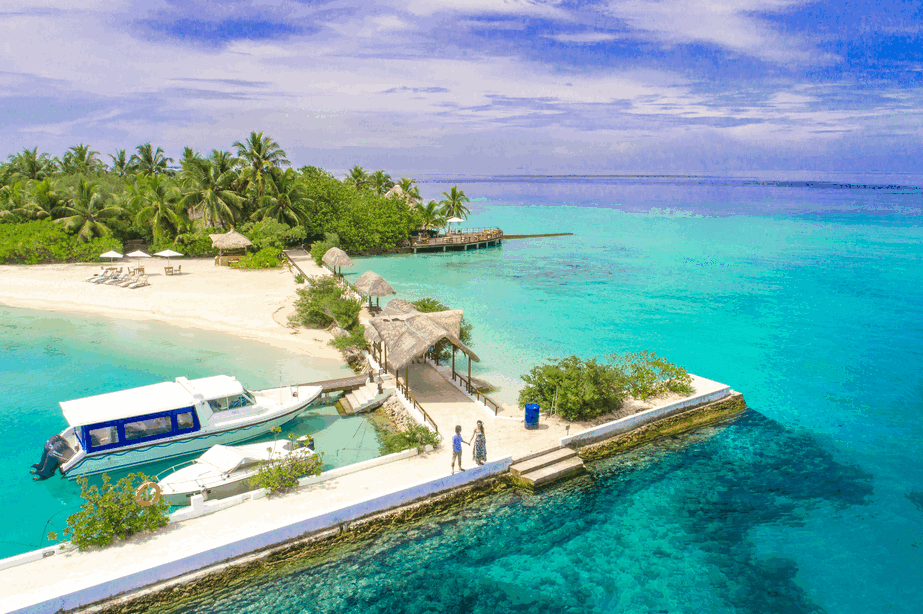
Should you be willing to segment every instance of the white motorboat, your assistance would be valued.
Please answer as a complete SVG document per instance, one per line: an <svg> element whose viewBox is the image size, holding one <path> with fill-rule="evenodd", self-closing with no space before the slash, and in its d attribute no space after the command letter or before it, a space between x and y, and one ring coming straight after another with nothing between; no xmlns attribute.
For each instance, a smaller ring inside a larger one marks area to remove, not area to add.
<svg viewBox="0 0 923 614"><path fill-rule="evenodd" d="M213 446L200 457L182 468L174 468L171 473L158 480L162 497L175 507L188 505L192 496L200 494L207 500L221 499L253 490L250 484L250 479L257 475L260 464L268 462L277 462L286 458L296 450L303 454L315 455L315 452L307 447L299 447L298 441L283 440L274 442L258 443L232 447L220 445Z"/></svg>
<svg viewBox="0 0 923 614"><path fill-rule="evenodd" d="M294 386L255 391L246 390L234 377L223 375L191 380L181 377L173 381L59 403L70 426L47 442L40 462L32 467L37 479L47 479L60 467L62 474L70 479L128 468L138 465L203 451L217 444L235 444L258 437L293 419L321 394L323 388L316 386Z"/></svg>

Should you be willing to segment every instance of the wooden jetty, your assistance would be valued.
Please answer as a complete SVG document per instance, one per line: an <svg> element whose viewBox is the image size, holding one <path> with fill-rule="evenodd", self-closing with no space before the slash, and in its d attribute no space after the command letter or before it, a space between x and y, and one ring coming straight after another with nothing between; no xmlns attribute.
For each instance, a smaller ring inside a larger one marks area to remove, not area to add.
<svg viewBox="0 0 923 614"><path fill-rule="evenodd" d="M308 383L298 384L298 386L320 386L322 389L322 394L327 394L340 391L352 391L360 388L369 382L369 374L363 374L355 376Z"/></svg>
<svg viewBox="0 0 923 614"><path fill-rule="evenodd" d="M404 251L411 251L415 254L419 252L446 251L466 251L471 248L478 249L482 247L500 246L504 237L502 229L496 228L477 228L451 232L449 234L432 237L415 237L411 239L411 245Z"/></svg>

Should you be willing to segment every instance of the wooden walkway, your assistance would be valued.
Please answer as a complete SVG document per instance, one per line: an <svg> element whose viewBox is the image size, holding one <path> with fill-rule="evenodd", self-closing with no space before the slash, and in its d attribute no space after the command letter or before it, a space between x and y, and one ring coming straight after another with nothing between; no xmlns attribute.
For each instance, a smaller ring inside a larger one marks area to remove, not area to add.
<svg viewBox="0 0 923 614"><path fill-rule="evenodd" d="M467 250L471 247L477 249L501 244L504 237L503 231L498 228L486 228L482 229L468 229L464 231L430 238L416 238L411 241L411 247L405 250L410 250L414 253L432 251Z"/></svg>
<svg viewBox="0 0 923 614"><path fill-rule="evenodd" d="M349 377L299 384L297 386L320 386L324 394L339 391L352 391L362 387L369 381L369 376L366 374Z"/></svg>

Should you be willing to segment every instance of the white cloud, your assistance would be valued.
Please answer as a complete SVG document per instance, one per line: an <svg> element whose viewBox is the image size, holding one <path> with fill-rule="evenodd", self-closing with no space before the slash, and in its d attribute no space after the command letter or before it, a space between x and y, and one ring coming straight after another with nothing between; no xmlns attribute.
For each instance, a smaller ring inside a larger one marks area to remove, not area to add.
<svg viewBox="0 0 923 614"><path fill-rule="evenodd" d="M820 63L832 61L832 56L815 52L809 42L781 33L756 16L755 12L781 12L805 3L801 0L726 0L716 2L712 0L629 0L610 2L608 12L635 29L652 34L658 40L669 45L694 42L715 44L738 53L781 64L798 63Z"/></svg>
<svg viewBox="0 0 923 614"><path fill-rule="evenodd" d="M562 34L549 35L548 37L560 42L582 44L592 44L606 42L618 39L620 36L612 33L594 32L583 32L585 33Z"/></svg>

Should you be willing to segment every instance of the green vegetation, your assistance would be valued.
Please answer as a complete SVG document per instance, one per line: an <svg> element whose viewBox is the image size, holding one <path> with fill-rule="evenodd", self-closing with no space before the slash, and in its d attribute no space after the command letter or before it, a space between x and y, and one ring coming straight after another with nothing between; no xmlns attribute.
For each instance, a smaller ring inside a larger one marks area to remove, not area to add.
<svg viewBox="0 0 923 614"><path fill-rule="evenodd" d="M105 546L110 544L114 538L124 539L138 532L155 530L167 526L169 503L162 499L146 508L137 504L135 498L138 487L150 480L143 473L133 473L111 485L108 475L102 474L102 487L88 486L87 478L78 478L78 482L84 502L80 511L68 518L63 538L68 539L81 550L94 546ZM49 540L58 540L57 535L53 532L48 534Z"/></svg>
<svg viewBox="0 0 923 614"><path fill-rule="evenodd" d="M10 155L6 164L0 164L0 236L11 262L45 262L53 260L95 260L101 251L72 249L63 255L30 255L36 250L11 248L8 236L24 234L15 227L42 220L53 221L69 235L84 243L110 238L116 241L106 249L118 249L125 241L143 240L156 250L173 249L190 256L214 255L208 235L227 231L232 226L249 237L259 251L270 246L279 249L309 241L317 247L335 245L351 253L389 251L407 240L413 230L442 227L450 215L466 216L468 198L455 185L441 202L423 206L415 180L404 177L397 184L387 172L354 167L342 182L324 169L308 166L293 170L281 145L265 134L253 131L246 139L233 143L234 152L216 149L207 154L185 147L176 167L161 147L148 143L102 155L83 142L70 148L59 158L33 148ZM402 195L385 196L396 184L402 188Z"/></svg>
<svg viewBox="0 0 923 614"><path fill-rule="evenodd" d="M295 303L296 313L289 319L293 324L316 328L328 328L331 324L335 324L347 332L334 338L330 343L342 352L351 364L355 363L354 354L366 348L368 344L364 336L364 327L359 322L359 317L362 307L362 301L350 296L348 286L340 279L329 275L314 280L307 288L297 288L298 297Z"/></svg>
<svg viewBox="0 0 923 614"><path fill-rule="evenodd" d="M376 430L380 443L380 455L386 455L395 453L415 447L421 453L426 445L430 445L434 447L438 445L438 435L427 427L416 423L408 425L408 430L402 432L373 420L373 425Z"/></svg>
<svg viewBox="0 0 923 614"><path fill-rule="evenodd" d="M430 355L437 365L447 363L451 358L452 347L454 347L449 341L444 339L438 342ZM413 302L413 304L419 312L428 313L449 310L449 307L432 298L424 298ZM470 347L473 345L473 328L470 322L465 319L463 314L460 327L460 340L466 345Z"/></svg>
<svg viewBox="0 0 923 614"><path fill-rule="evenodd" d="M547 409L555 408L556 413L569 420L584 420L608 413L621 407L626 398L648 399L670 393L691 394L691 377L684 369L672 364L649 351L608 356L606 362L599 362L595 359L585 360L572 356L535 367L522 378L526 385L519 393L519 405L535 402Z"/></svg>
<svg viewBox="0 0 923 614"><path fill-rule="evenodd" d="M322 258L331 247L339 247L339 236L335 233L327 233L322 241L317 241L312 244L310 248L310 255L318 266L323 266Z"/></svg>
<svg viewBox="0 0 923 614"><path fill-rule="evenodd" d="M264 269L277 268L281 266L283 261L281 252L278 248L266 247L254 253L249 253L241 258L236 267L246 269Z"/></svg>
<svg viewBox="0 0 923 614"><path fill-rule="evenodd" d="M99 238L84 242L74 235L69 234L59 225L47 220L12 224L0 225L0 263L5 264L20 263L31 264L96 260L99 254L112 250L121 250L122 244L114 238Z"/></svg>
<svg viewBox="0 0 923 614"><path fill-rule="evenodd" d="M250 479L250 486L254 488L267 488L273 493L281 493L297 487L300 479L310 475L321 475L324 465L320 455L314 453L294 439L294 435L290 433L288 438L292 447L292 452L280 458L273 458L259 465L257 474ZM271 430L275 433L281 432L280 426Z"/></svg>

